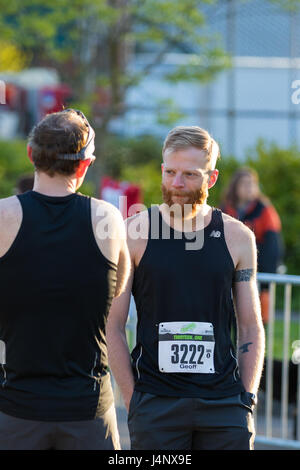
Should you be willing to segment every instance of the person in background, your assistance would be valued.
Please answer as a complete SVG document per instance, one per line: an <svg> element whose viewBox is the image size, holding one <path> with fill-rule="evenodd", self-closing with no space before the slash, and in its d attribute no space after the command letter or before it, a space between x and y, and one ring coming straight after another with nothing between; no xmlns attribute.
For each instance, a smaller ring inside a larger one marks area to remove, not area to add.
<svg viewBox="0 0 300 470"><path fill-rule="evenodd" d="M258 253L258 271L266 273L276 273L278 268L281 263L283 255L283 246L281 234L281 220L276 210L268 198L260 191L258 174L255 170L247 167L242 167L236 171L225 191L225 195L221 204L221 210L229 215L234 217L241 221L251 229L255 233ZM269 303L269 297L268 284L262 283L260 287L260 295L262 316L264 324L268 323Z"/></svg>

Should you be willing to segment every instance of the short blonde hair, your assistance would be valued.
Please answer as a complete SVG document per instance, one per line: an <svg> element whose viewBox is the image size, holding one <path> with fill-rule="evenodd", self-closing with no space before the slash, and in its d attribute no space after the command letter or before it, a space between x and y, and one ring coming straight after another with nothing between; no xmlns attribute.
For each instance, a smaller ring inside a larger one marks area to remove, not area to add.
<svg viewBox="0 0 300 470"><path fill-rule="evenodd" d="M213 168L215 167L217 159L220 158L220 153L219 146L206 130L201 128L197 126L177 126L169 132L164 142L162 152L163 158L166 151L170 151L173 152L181 149L185 149L189 147L194 147L206 151L208 159L211 163Z"/></svg>

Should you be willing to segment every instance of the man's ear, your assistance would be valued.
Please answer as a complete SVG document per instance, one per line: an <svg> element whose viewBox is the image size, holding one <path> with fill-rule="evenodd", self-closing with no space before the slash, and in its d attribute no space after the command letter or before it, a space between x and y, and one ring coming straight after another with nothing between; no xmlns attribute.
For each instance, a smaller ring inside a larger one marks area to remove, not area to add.
<svg viewBox="0 0 300 470"><path fill-rule="evenodd" d="M164 168L164 163L161 164L161 170L163 174Z"/></svg>
<svg viewBox="0 0 300 470"><path fill-rule="evenodd" d="M214 171L213 169L213 173L210 176L208 182L208 189L209 189L214 186L218 178L219 172L219 170L215 169Z"/></svg>
<svg viewBox="0 0 300 470"><path fill-rule="evenodd" d="M32 153L32 148L28 143L27 145L27 153L28 157L33 164Z"/></svg>
<svg viewBox="0 0 300 470"><path fill-rule="evenodd" d="M88 159L79 162L79 165L76 171L76 178L80 178L83 177L87 169L91 162L90 159Z"/></svg>

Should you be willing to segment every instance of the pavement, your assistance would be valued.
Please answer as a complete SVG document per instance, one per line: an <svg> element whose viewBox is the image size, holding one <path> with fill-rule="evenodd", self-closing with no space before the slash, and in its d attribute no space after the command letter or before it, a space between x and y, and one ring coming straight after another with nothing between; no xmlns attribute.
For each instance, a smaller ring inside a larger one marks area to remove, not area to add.
<svg viewBox="0 0 300 470"><path fill-rule="evenodd" d="M130 441L128 429L127 424L127 412L125 407L123 406L120 406L116 407L118 425L120 437L121 450L130 450Z"/></svg>

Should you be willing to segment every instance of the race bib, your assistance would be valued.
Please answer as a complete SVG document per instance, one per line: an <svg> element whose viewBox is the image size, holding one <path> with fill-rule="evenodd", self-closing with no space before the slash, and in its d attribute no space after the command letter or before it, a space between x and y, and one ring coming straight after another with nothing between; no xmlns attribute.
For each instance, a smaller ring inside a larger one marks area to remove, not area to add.
<svg viewBox="0 0 300 470"><path fill-rule="evenodd" d="M215 344L213 326L211 323L199 322L164 322L159 324L158 360L159 364L159 370L166 373L170 372L175 373L214 373L214 348Z"/></svg>

